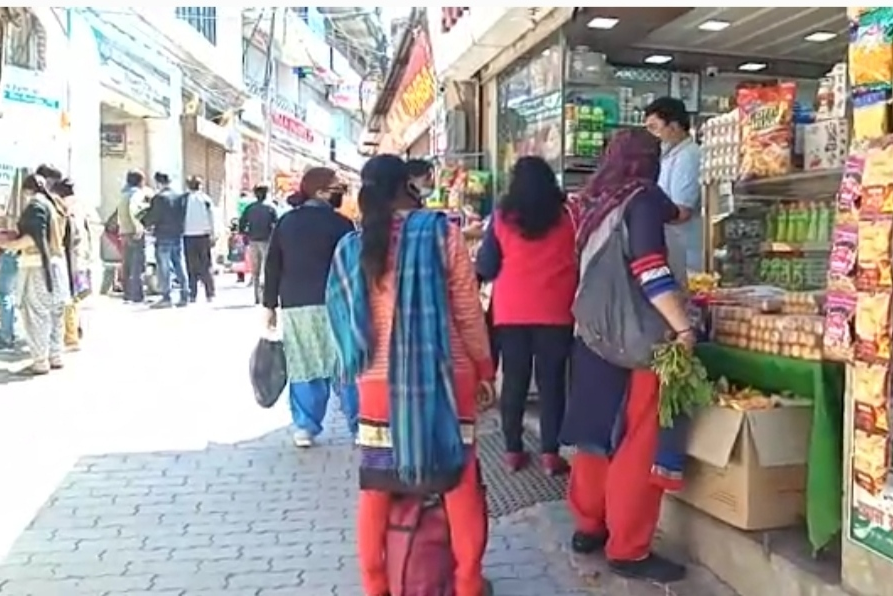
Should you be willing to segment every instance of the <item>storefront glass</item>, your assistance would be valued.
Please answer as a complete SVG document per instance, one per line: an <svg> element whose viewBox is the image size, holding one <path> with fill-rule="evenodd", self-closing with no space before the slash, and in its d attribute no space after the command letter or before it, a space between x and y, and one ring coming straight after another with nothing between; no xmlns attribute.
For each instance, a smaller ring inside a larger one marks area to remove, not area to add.
<svg viewBox="0 0 893 596"><path fill-rule="evenodd" d="M562 56L559 37L555 36L526 56L499 77L497 95L497 187L501 192L507 185L507 175L517 158L526 155L539 155L549 161L557 171L561 166L562 144Z"/></svg>

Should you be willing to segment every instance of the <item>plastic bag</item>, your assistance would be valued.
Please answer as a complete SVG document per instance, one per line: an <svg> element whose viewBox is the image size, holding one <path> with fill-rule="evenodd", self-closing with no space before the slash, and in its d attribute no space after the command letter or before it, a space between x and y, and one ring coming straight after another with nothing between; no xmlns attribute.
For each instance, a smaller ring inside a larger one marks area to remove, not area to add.
<svg viewBox="0 0 893 596"><path fill-rule="evenodd" d="M263 408L269 408L274 405L285 388L287 381L286 361L284 347L282 341L277 340L266 337L262 337L258 342L253 351L250 358L250 377L256 401Z"/></svg>

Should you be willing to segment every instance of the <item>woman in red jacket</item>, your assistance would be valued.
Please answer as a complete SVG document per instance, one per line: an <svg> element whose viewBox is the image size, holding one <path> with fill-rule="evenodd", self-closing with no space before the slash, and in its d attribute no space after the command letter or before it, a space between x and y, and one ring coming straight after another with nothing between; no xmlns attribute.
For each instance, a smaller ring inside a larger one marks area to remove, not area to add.
<svg viewBox="0 0 893 596"><path fill-rule="evenodd" d="M570 216L564 206L565 194L559 186L554 171L541 157L529 156L518 160L513 168L508 191L501 201L485 236L477 258L477 273L486 281L493 280L493 315L502 357L503 382L501 400L502 426L506 444L506 463L510 470L517 471L528 463L522 440L524 411L533 370L541 404L540 424L543 467L552 475L566 473L568 465L560 456L558 436L564 415L566 394L566 369L573 338L572 306L577 284L577 266L574 229Z"/></svg>

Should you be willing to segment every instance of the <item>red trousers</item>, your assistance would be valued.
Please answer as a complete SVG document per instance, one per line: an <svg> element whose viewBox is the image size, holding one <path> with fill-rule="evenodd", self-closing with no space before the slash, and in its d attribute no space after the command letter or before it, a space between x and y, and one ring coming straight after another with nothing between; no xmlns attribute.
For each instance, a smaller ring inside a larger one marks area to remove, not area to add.
<svg viewBox="0 0 893 596"><path fill-rule="evenodd" d="M444 505L450 524L451 543L456 563L455 596L482 596L484 585L482 570L482 561L486 549L488 528L485 494L481 485L476 454L472 451L459 485L444 496ZM385 556L385 549L391 497L386 491L360 490L358 502L357 535L359 562L362 586L366 595L375 596L387 594L389 590ZM361 418L387 421L389 417L389 389L386 381L361 380L358 384ZM476 398L477 382L473 373L456 376L456 397L459 416L467 420L474 420L477 411Z"/></svg>
<svg viewBox="0 0 893 596"><path fill-rule="evenodd" d="M625 412L625 432L618 448L611 458L580 451L573 457L568 492L568 503L578 531L589 534L609 534L605 555L609 560L620 561L640 560L648 556L658 521L663 490L653 479L652 472L658 445L659 424L658 419L659 382L657 376L649 371L632 371L630 380L628 401Z"/></svg>

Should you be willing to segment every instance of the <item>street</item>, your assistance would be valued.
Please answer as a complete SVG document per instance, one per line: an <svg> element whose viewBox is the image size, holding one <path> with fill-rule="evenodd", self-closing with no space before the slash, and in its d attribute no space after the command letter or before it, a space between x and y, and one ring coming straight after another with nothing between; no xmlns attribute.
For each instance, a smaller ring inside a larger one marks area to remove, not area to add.
<svg viewBox="0 0 893 596"><path fill-rule="evenodd" d="M86 315L84 351L69 356L67 369L42 378L18 382L0 371L0 504L0 596L213 595L266 596L360 596L353 532L356 477L355 454L340 415L333 413L318 448L298 453L289 441L287 403L265 412L254 403L247 374L248 355L262 323L260 313L250 304L250 289L227 288L214 305L199 303L184 309L153 311L100 298ZM493 521L486 569L498 596L586 595L645 596L664 594L719 596L730 594L704 571L693 568L691 581L673 591L613 578L597 563L573 564L565 549L571 529L562 503L543 504Z"/></svg>

